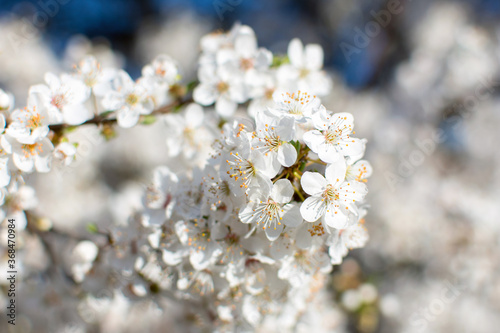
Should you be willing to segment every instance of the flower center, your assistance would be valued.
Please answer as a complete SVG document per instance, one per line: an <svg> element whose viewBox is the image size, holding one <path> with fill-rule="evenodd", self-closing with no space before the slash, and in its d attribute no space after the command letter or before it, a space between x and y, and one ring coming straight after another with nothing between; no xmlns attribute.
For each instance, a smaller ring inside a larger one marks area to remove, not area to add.
<svg viewBox="0 0 500 333"><path fill-rule="evenodd" d="M8 95L2 92L0 92L0 111L2 111L7 110L10 106L10 99Z"/></svg>
<svg viewBox="0 0 500 333"><path fill-rule="evenodd" d="M231 195L230 194L230 188L228 182L224 180L219 184L219 188L220 192L227 196Z"/></svg>
<svg viewBox="0 0 500 333"><path fill-rule="evenodd" d="M332 131L328 129L323 132L325 139L326 142L332 144L332 145L337 143L336 142L338 137L338 132L339 130ZM341 130L340 133L341 135Z"/></svg>
<svg viewBox="0 0 500 333"><path fill-rule="evenodd" d="M191 246L200 251L205 251L208 244L211 240L210 235L211 237L210 231L209 229L206 229L202 230L198 233L188 238L188 245Z"/></svg>
<svg viewBox="0 0 500 333"><path fill-rule="evenodd" d="M270 89L266 89L264 95L266 99L271 100L273 99L273 95L275 90L271 88Z"/></svg>
<svg viewBox="0 0 500 333"><path fill-rule="evenodd" d="M216 88L220 92L218 93L223 93L228 91L229 89L229 85L226 83L222 81L218 83Z"/></svg>
<svg viewBox="0 0 500 333"><path fill-rule="evenodd" d="M309 234L310 232L311 237L316 236L321 236L325 234L325 232L324 228L321 224L313 225L308 229Z"/></svg>
<svg viewBox="0 0 500 333"><path fill-rule="evenodd" d="M126 100L125 100L127 104L131 105L135 105L139 100L139 98L136 94L132 93L128 95L127 94Z"/></svg>
<svg viewBox="0 0 500 333"><path fill-rule="evenodd" d="M84 82L86 86L91 87L95 86L97 83L97 74L91 73L86 77L85 76Z"/></svg>
<svg viewBox="0 0 500 333"><path fill-rule="evenodd" d="M368 172L367 168L368 167L364 166L358 170L360 172L356 173L356 171L351 167L353 166L348 166L347 169L346 174L351 177L360 182L367 182L367 180L365 179L363 179Z"/></svg>
<svg viewBox="0 0 500 333"><path fill-rule="evenodd" d="M301 92L300 90L296 93L286 93L282 95L284 98L283 102L289 113L293 115L302 115L305 107L312 101L311 95L305 92Z"/></svg>
<svg viewBox="0 0 500 333"><path fill-rule="evenodd" d="M256 169L252 162L241 158L238 153L234 153L229 153L236 159L232 160L226 160L230 167L230 171L227 171L228 176L236 181L241 178L244 182L239 186L242 188L248 188L248 184L250 183L251 177L255 175L257 170Z"/></svg>
<svg viewBox="0 0 500 333"><path fill-rule="evenodd" d="M25 159L26 158L30 157L28 156L33 156L39 154L37 153L43 152L42 146L41 143L37 143L33 144L23 144L21 147L23 151Z"/></svg>
<svg viewBox="0 0 500 333"><path fill-rule="evenodd" d="M302 68L300 71L300 75L299 73L300 78L302 78L302 79L308 76L310 72L307 68Z"/></svg>
<svg viewBox="0 0 500 333"><path fill-rule="evenodd" d="M330 203L339 200L339 194L337 190L335 189L333 185L329 184L328 184L323 194L323 199Z"/></svg>
<svg viewBox="0 0 500 333"><path fill-rule="evenodd" d="M194 139L194 131L192 128L188 127L186 127L183 131L184 138L185 138L188 143L192 146L196 145L195 144Z"/></svg>
<svg viewBox="0 0 500 333"><path fill-rule="evenodd" d="M63 94L57 94L52 97L51 104L60 109L63 107L66 102L65 95Z"/></svg>
<svg viewBox="0 0 500 333"><path fill-rule="evenodd" d="M166 72L166 70L160 67L157 67L155 71L155 74L159 76L165 76Z"/></svg>
<svg viewBox="0 0 500 333"><path fill-rule="evenodd" d="M227 242L230 246L238 243L240 238L237 234L233 233L228 233L225 237L226 242Z"/></svg>
<svg viewBox="0 0 500 333"><path fill-rule="evenodd" d="M263 223L262 229L266 230L265 229L270 227L276 230L276 226L281 224L282 217L279 214L285 212L278 203L271 199L264 203L262 201L260 206L255 211L256 214L260 214L258 218L257 224Z"/></svg>
<svg viewBox="0 0 500 333"><path fill-rule="evenodd" d="M268 124L265 124L265 131L264 138L259 138L259 141L264 141L264 154L267 156L268 151L274 151L274 152L278 151L279 147L284 143L281 139L280 141L280 136L278 135L274 132L275 128L276 127L271 127L270 128ZM254 134L255 136L255 131Z"/></svg>
<svg viewBox="0 0 500 333"><path fill-rule="evenodd" d="M248 70L254 67L253 60L251 59L242 59L241 62L241 68L246 71L247 70Z"/></svg>
<svg viewBox="0 0 500 333"><path fill-rule="evenodd" d="M40 126L41 126L41 118L40 114L38 114L36 115L31 117L28 121L28 127L33 130Z"/></svg>

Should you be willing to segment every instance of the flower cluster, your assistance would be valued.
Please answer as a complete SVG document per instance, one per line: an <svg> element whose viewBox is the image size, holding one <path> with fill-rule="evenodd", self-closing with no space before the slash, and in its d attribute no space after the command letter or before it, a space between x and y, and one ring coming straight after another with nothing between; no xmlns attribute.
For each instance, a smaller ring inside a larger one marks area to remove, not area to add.
<svg viewBox="0 0 500 333"><path fill-rule="evenodd" d="M339 264L350 249L364 246L367 239L363 218L365 214L363 200L367 192L365 183L371 172L370 164L362 158L366 142L353 137L353 117L346 113L333 113L325 109L315 97L300 91L290 94L275 94L273 105L256 113L255 120L234 120L224 124L220 138L216 141L214 154L203 170L195 169L190 177L177 175L164 167L156 170L153 182L144 195L145 210L134 220L151 232L138 257L138 272L151 264L161 268L149 281L160 281L166 274L183 298L208 298L222 324L243 322L251 327L257 327L266 316L278 318L288 316L295 323L299 312L305 310L306 298L311 296L314 281L330 271L333 264ZM296 304L296 313L283 313L289 304Z"/></svg>
<svg viewBox="0 0 500 333"><path fill-rule="evenodd" d="M216 33L205 36L201 42L202 53L199 62L198 76L200 83L194 91L193 97L196 102L207 107L215 103L215 111L224 118L232 117L237 109L237 105L249 101L248 114L255 117L257 111L264 110L273 104L273 93L277 91L290 91L303 90L319 96L327 95L331 89L331 80L322 69L323 63L323 50L319 45L313 44L304 47L299 39L292 40L288 48L288 56L284 58L273 58L273 54L267 49L258 47L254 31L250 27L242 25L236 25L229 33Z"/></svg>
<svg viewBox="0 0 500 333"><path fill-rule="evenodd" d="M1 119L4 128L1 140L0 176L4 216L21 213L37 204L32 189L24 185L23 174L49 171L54 160L62 166L69 165L75 157L78 143L69 143L66 133L81 125L97 125L107 139L115 125L128 129L139 123L149 124L152 116L161 118L166 128L168 157L182 156L187 166L186 172L176 173L166 166L157 167L151 184L144 193L141 211L134 213L127 224L111 228L107 234L108 245L100 248L87 239L74 248L70 272L75 283L82 283L112 269L128 279L113 286L133 299L159 295L203 305L212 326L221 331L241 330L252 331L271 317L291 329L307 310L306 302L320 290L333 266L340 263L350 249L364 246L368 236L364 227L366 180L372 172L370 164L363 159L366 141L355 137L353 116L349 113L328 111L317 96L327 94L331 88L331 81L322 69L324 51L317 45L304 45L297 39L290 43L287 57L281 58L258 46L254 33L250 27L238 25L226 34L212 34L203 38L197 84L189 99L190 85L181 86L178 66L169 56L160 56L144 68L141 77L134 81L124 70L102 69L94 57L86 57L72 72L59 75L47 74L44 83L30 88L27 107L13 111L13 98L0 90ZM240 103L248 109L241 118L233 117ZM203 108L214 104L215 113ZM201 164L200 157L209 155Z"/></svg>
<svg viewBox="0 0 500 333"><path fill-rule="evenodd" d="M45 76L45 83L30 87L26 108L14 109L14 97L0 89L0 185L4 196L19 186L24 184L23 176L34 171L45 173L50 171L54 162L65 167L74 160L77 150L78 142L69 143L64 131L83 124L92 123L100 125L109 121L116 121L118 126L126 128L136 125L142 116L151 114L155 110L172 102L174 98L171 92L180 78L179 70L174 60L166 56L159 56L150 64L144 67L142 77L135 81L123 70L103 69L94 57L89 56L82 60L72 73L64 73L58 76L48 72ZM4 189L9 186L9 190Z"/></svg>

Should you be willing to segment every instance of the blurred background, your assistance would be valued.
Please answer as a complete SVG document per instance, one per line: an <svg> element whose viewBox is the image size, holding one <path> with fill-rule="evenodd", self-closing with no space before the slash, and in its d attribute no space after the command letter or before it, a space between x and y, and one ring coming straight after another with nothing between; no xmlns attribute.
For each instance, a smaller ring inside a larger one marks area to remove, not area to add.
<svg viewBox="0 0 500 333"><path fill-rule="evenodd" d="M322 101L329 110L353 112L356 123L356 136L368 139L366 159L372 163L375 171L368 183L370 209L365 222L371 238L366 248L352 251L341 266L334 269L330 295L340 303L340 319L336 332L496 332L500 326L500 134L500 2L496 0L444 1L420 0L371 0L254 1L246 0L85 0L1 0L0 8L0 88L13 92L18 107L23 105L30 85L43 82L43 73L67 71L86 54L95 54L104 66L123 68L137 78L142 67L160 53L169 54L180 62L185 83L195 78L199 39L209 31L229 29L238 21L255 29L260 45L276 53L285 53L290 40L297 36L305 43L319 43L325 51L325 68L335 79L333 93ZM57 228L76 234L86 234L86 225L91 222L101 226L122 222L140 203L140 195L155 165L168 165L175 170L177 163L172 163L162 151L166 135L161 124L121 131L118 138L104 144L98 133L91 130L79 133L79 159L66 171L61 169L28 180L40 194L39 213L48 216ZM21 332L27 332L36 327L53 332L72 319L56 311L48 316L36 309L36 304L20 311ZM26 251L26 265L44 265L36 260L37 246ZM134 315L127 315L119 325L134 327Z"/></svg>

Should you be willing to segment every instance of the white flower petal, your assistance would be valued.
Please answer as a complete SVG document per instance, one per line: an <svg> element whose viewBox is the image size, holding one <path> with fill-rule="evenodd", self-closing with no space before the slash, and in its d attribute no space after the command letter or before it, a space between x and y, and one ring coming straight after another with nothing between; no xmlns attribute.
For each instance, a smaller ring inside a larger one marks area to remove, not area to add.
<svg viewBox="0 0 500 333"><path fill-rule="evenodd" d="M344 180L346 176L346 165L345 160L342 158L337 161L331 164L327 165L326 169L325 170L325 177L327 180L329 184L336 184L340 185Z"/></svg>
<svg viewBox="0 0 500 333"><path fill-rule="evenodd" d="M346 228L349 224L349 222L348 218L341 210L341 209L332 205L332 206L328 207L325 212L324 219L325 223L330 227L337 229L342 229Z"/></svg>
<svg viewBox="0 0 500 333"><path fill-rule="evenodd" d="M93 118L93 113L82 104L75 104L77 105L72 105L64 107L63 114L64 122L70 125L79 125L92 118Z"/></svg>
<svg viewBox="0 0 500 333"><path fill-rule="evenodd" d="M365 179L371 176L373 172L373 169L371 165L368 161L364 160L360 160L348 168L347 177L348 175L349 180L360 180Z"/></svg>
<svg viewBox="0 0 500 333"><path fill-rule="evenodd" d="M180 143L179 142L177 138L167 138L166 140L167 148L167 152L169 157L174 157L179 155L182 150L182 146L178 144Z"/></svg>
<svg viewBox="0 0 500 333"><path fill-rule="evenodd" d="M281 237L276 240L271 244L270 249L270 254L274 260L279 260L286 256L294 254L293 253L293 247L291 243L291 239L288 237Z"/></svg>
<svg viewBox="0 0 500 333"><path fill-rule="evenodd" d="M256 205L252 203L248 203L242 210L241 209L238 216L239 216L240 221L247 224L251 223L259 221L258 220L258 214L256 215L254 211Z"/></svg>
<svg viewBox="0 0 500 333"><path fill-rule="evenodd" d="M106 94L101 103L102 103L103 108L107 111L116 110L120 108L124 103L124 99L122 94L116 91L111 91Z"/></svg>
<svg viewBox="0 0 500 333"><path fill-rule="evenodd" d="M285 211L284 213L282 222L288 227L292 227L293 228L297 227L302 224L303 220L300 210L299 206L296 204L289 204L282 207Z"/></svg>
<svg viewBox="0 0 500 333"><path fill-rule="evenodd" d="M286 167L288 167L292 166L295 162L297 158L297 151L294 146L287 142L281 145L278 150L278 154L277 157L280 164Z"/></svg>
<svg viewBox="0 0 500 333"><path fill-rule="evenodd" d="M49 156L36 156L34 159L35 163L35 167L38 172L45 173L50 171L51 165L51 155L47 155Z"/></svg>
<svg viewBox="0 0 500 333"><path fill-rule="evenodd" d="M17 153L13 153L13 161L15 166L20 170L24 172L32 172L34 167L34 161L32 157L30 156L26 157L22 155Z"/></svg>
<svg viewBox="0 0 500 333"><path fill-rule="evenodd" d="M217 99L215 108L217 112L221 117L226 118L233 116L237 108L237 103L228 99L223 96L221 96Z"/></svg>
<svg viewBox="0 0 500 333"><path fill-rule="evenodd" d="M309 197L304 201L300 207L300 212L305 221L314 222L323 216L326 206L322 200L322 198L313 196L314 197Z"/></svg>
<svg viewBox="0 0 500 333"><path fill-rule="evenodd" d="M135 109L127 108L121 108L117 113L117 121L119 126L123 128L130 128L136 125L139 119L139 113L134 110Z"/></svg>
<svg viewBox="0 0 500 333"><path fill-rule="evenodd" d="M234 43L234 48L242 58L249 58L253 57L257 50L257 42L254 31L250 27L246 26L242 26L239 31L238 35Z"/></svg>
<svg viewBox="0 0 500 333"><path fill-rule="evenodd" d="M270 179L277 175L281 167L280 163L276 159L272 158L267 158L257 150L252 151L251 160L254 166L258 171L260 173Z"/></svg>
<svg viewBox="0 0 500 333"><path fill-rule="evenodd" d="M310 70L319 70L322 68L323 64L323 50L321 46L317 44L310 44L305 47L305 63L304 65Z"/></svg>
<svg viewBox="0 0 500 333"><path fill-rule="evenodd" d="M8 185L10 181L10 177L11 179L10 173L8 169L8 158L0 158L0 187L4 187Z"/></svg>
<svg viewBox="0 0 500 333"><path fill-rule="evenodd" d="M284 226L283 224L279 224L274 227L268 227L265 229L265 233L267 237L270 241L273 241L277 239L280 235L284 228Z"/></svg>
<svg viewBox="0 0 500 333"><path fill-rule="evenodd" d="M203 124L204 119L204 115L203 108L199 105L194 103L190 103L186 108L185 113L186 125L192 128L196 128Z"/></svg>
<svg viewBox="0 0 500 333"><path fill-rule="evenodd" d="M343 134L348 134L352 132L354 125L354 120L353 115L347 112L342 112L334 114L330 117L330 123L335 127L338 129L342 130Z"/></svg>
<svg viewBox="0 0 500 333"><path fill-rule="evenodd" d="M202 105L207 106L213 104L216 100L218 93L215 86L211 84L206 83L202 83L196 87L193 92L193 99L198 103Z"/></svg>
<svg viewBox="0 0 500 333"><path fill-rule="evenodd" d="M288 50L288 56L290 60L290 63L296 67L302 67L304 63L304 50L302 42L299 39L295 38L289 43Z"/></svg>
<svg viewBox="0 0 500 333"><path fill-rule="evenodd" d="M301 184L302 188L307 194L312 195L317 195L323 193L326 188L327 182L325 178L319 173L315 172L305 172L301 178Z"/></svg>
<svg viewBox="0 0 500 333"><path fill-rule="evenodd" d="M340 160L344 161L343 155L341 154L333 144L325 143L319 145L317 153L319 158L323 161L327 163L335 163L339 161Z"/></svg>
<svg viewBox="0 0 500 333"><path fill-rule="evenodd" d="M325 138L323 134L320 131L316 130L306 132L303 136L303 139L306 144L313 152L318 153L320 145L325 142Z"/></svg>
<svg viewBox="0 0 500 333"><path fill-rule="evenodd" d="M341 264L344 256L348 254L348 250L346 246L343 242L344 241L342 237L337 237L337 238L333 244L329 247L329 255L331 259L331 263L335 265Z"/></svg>
<svg viewBox="0 0 500 333"><path fill-rule="evenodd" d="M365 148L365 144L364 140L359 139L355 138L350 138L347 140L345 140L339 143L339 145L341 148L342 154L345 156L354 156L363 155L364 153Z"/></svg>
<svg viewBox="0 0 500 333"><path fill-rule="evenodd" d="M277 181L273 184L273 185L270 196L275 202L282 204L289 203L292 198L294 194L294 190L289 180L285 179L281 179Z"/></svg>
<svg viewBox="0 0 500 333"><path fill-rule="evenodd" d="M175 266L181 263L183 258L183 252L179 251L170 251L166 249L163 249L162 254L162 258L165 263L170 266Z"/></svg>
<svg viewBox="0 0 500 333"><path fill-rule="evenodd" d="M298 248L305 249L310 248L313 244L314 237L312 233L309 231L312 226L314 226L314 224L306 223L308 224L303 224L298 227L295 240L295 244Z"/></svg>
<svg viewBox="0 0 500 333"><path fill-rule="evenodd" d="M45 81L51 90L56 90L61 86L61 82L59 78L54 74L49 72L47 72L44 77Z"/></svg>
<svg viewBox="0 0 500 333"><path fill-rule="evenodd" d="M351 206L354 202L363 200L368 191L365 184L357 181L349 181L343 183L339 188L340 200Z"/></svg>

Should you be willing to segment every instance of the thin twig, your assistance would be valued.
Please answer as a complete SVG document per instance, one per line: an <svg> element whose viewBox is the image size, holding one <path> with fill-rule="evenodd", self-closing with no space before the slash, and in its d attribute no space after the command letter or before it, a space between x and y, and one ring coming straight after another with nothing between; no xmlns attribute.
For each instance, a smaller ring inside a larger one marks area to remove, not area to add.
<svg viewBox="0 0 500 333"><path fill-rule="evenodd" d="M90 119L79 125L59 124L49 125L49 129L55 132L59 132L67 128L72 128L81 126L86 125L98 125L113 124L117 122L117 118L108 118L98 115L91 119ZM181 101L177 101L169 105L167 105L155 110L148 115L158 115L167 114L179 107L187 104L192 102L191 98Z"/></svg>

